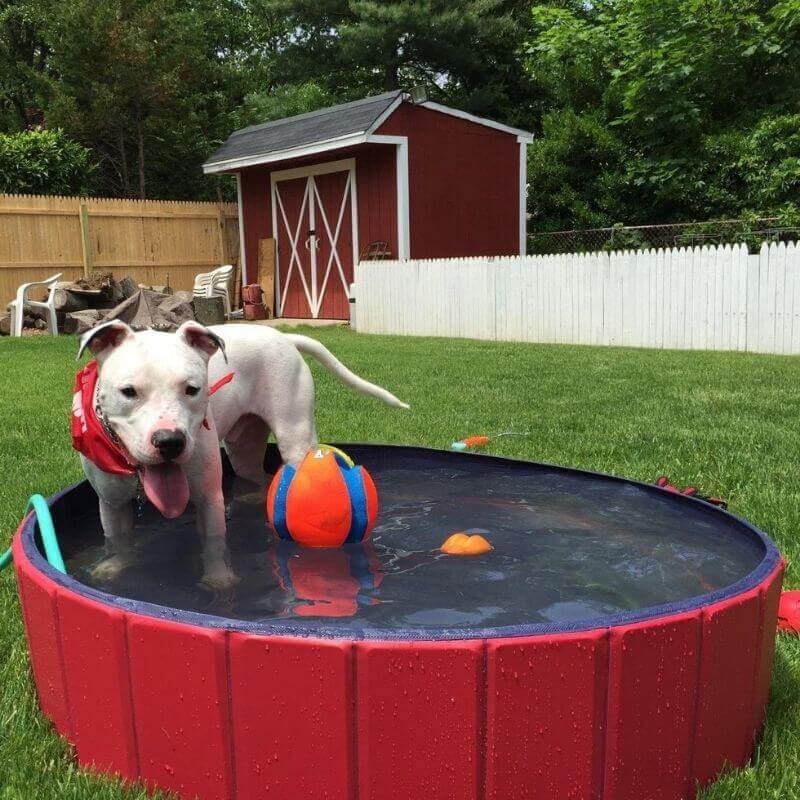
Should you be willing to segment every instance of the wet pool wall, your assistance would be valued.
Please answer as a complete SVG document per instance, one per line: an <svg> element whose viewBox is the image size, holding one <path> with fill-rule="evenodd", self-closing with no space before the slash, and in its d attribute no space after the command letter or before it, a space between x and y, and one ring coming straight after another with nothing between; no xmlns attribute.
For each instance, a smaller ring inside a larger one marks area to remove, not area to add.
<svg viewBox="0 0 800 800"><path fill-rule="evenodd" d="M763 723L772 666L782 565L746 594L698 610L640 623L584 632L505 639L422 642L326 640L263 636L179 624L104 605L58 585L27 560L17 534L14 555L34 677L42 710L75 751L80 765L174 791L186 798L378 800L572 797L611 800L673 800L689 797L727 766L743 766L749 758Z"/></svg>

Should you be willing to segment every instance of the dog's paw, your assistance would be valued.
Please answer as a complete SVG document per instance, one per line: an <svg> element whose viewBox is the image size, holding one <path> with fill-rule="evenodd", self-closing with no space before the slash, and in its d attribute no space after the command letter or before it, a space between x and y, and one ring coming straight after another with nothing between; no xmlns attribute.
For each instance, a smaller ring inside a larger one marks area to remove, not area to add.
<svg viewBox="0 0 800 800"><path fill-rule="evenodd" d="M234 588L240 582L240 578L225 564L205 572L201 580L202 585L214 591L222 591Z"/></svg>
<svg viewBox="0 0 800 800"><path fill-rule="evenodd" d="M91 569L92 578L98 581L105 582L113 580L123 571L129 566L129 562L119 556L112 556L102 560Z"/></svg>

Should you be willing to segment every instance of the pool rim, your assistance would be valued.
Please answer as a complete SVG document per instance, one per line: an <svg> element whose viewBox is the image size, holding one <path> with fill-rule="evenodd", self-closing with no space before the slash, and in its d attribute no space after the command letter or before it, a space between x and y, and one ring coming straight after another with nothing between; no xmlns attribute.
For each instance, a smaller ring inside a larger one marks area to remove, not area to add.
<svg viewBox="0 0 800 800"><path fill-rule="evenodd" d="M693 504L713 516L721 516L761 543L764 549L763 557L757 566L738 581L715 591L666 604L561 623L534 623L476 628L442 627L379 629L366 626L347 628L324 625L293 625L290 620L264 622L241 620L165 606L141 600L133 600L94 588L52 568L35 542L36 522L32 513L26 516L18 528L21 549L31 566L61 587L87 599L129 613L191 626L263 636L348 641L422 642L509 639L585 632L669 618L738 597L763 584L783 562L780 552L767 534L746 520L702 500L629 478L567 466L479 453L464 453L427 447L376 443L336 443L341 449L395 450L407 453L437 454L455 462L465 458L522 466L532 466L588 478L608 480L637 487L679 504ZM66 487L46 499L49 507L87 486L88 480L83 480Z"/></svg>

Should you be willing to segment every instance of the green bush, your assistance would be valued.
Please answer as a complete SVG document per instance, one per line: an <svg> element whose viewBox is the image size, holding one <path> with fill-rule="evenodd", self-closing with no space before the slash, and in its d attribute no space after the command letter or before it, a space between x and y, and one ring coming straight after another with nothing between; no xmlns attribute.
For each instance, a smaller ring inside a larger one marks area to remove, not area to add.
<svg viewBox="0 0 800 800"><path fill-rule="evenodd" d="M42 194L71 195L86 194L90 192L96 166L92 160L90 150L70 139L60 130L23 131L11 134L0 134L0 192Z"/></svg>

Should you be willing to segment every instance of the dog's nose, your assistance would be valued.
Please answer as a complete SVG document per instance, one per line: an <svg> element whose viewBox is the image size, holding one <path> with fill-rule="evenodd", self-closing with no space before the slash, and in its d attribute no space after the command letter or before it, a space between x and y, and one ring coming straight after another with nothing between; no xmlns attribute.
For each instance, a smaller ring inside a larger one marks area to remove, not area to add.
<svg viewBox="0 0 800 800"><path fill-rule="evenodd" d="M186 437L184 433L179 430L173 429L159 429L154 432L151 437L151 442L165 460L171 460L176 458L184 451L186 444Z"/></svg>

